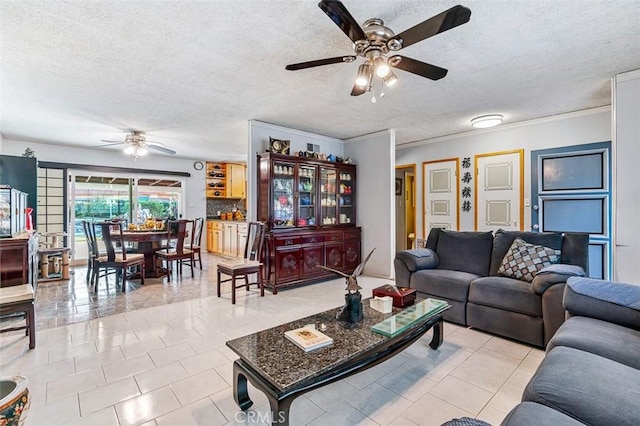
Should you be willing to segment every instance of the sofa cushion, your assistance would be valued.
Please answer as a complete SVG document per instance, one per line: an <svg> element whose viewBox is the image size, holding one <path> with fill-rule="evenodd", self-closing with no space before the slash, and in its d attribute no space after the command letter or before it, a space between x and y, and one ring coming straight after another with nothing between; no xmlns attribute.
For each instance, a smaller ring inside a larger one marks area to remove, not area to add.
<svg viewBox="0 0 640 426"><path fill-rule="evenodd" d="M478 275L458 271L435 269L429 270L420 270L412 274L410 281L410 287L415 289L419 292L428 294L443 298L466 302L469 290L469 284L474 280L478 278Z"/></svg>
<svg viewBox="0 0 640 426"><path fill-rule="evenodd" d="M538 317L542 317L542 310L541 297L532 291L530 283L506 277L481 277L472 282L469 289L468 301L473 303Z"/></svg>
<svg viewBox="0 0 640 426"><path fill-rule="evenodd" d="M600 320L586 317L570 317L560 328L548 344L547 351L557 346L566 346L595 354L640 370L640 331L635 330Z"/></svg>
<svg viewBox="0 0 640 426"><path fill-rule="evenodd" d="M640 371L620 363L577 349L559 346L549 351L525 389L522 401L531 401L546 405L590 425L637 425L640 418Z"/></svg>
<svg viewBox="0 0 640 426"><path fill-rule="evenodd" d="M403 261L408 271L413 272L420 269L429 269L437 267L439 261L436 253L428 249L415 249L411 250L404 250L396 253L396 259L399 259Z"/></svg>
<svg viewBox="0 0 640 426"><path fill-rule="evenodd" d="M560 412L543 405L532 402L524 402L517 405L506 417L501 424L501 426L580 426L584 424Z"/></svg>
<svg viewBox="0 0 640 426"><path fill-rule="evenodd" d="M528 281L532 281L536 273L545 267L557 262L560 257L560 250L555 250L544 246L527 243L518 236L513 242L502 262L500 267L497 272L505 276Z"/></svg>
<svg viewBox="0 0 640 426"><path fill-rule="evenodd" d="M563 238L562 234L553 232L533 232L507 231L500 229L495 232L493 241L492 254L489 275L496 275L502 261L516 237L519 237L528 243L533 244L540 245L558 250L563 250ZM568 261L563 261L563 263L573 263Z"/></svg>
<svg viewBox="0 0 640 426"><path fill-rule="evenodd" d="M581 277L569 277L564 293L563 304L570 316L585 316L604 320L635 329L640 331L640 285L631 284Z"/></svg>
<svg viewBox="0 0 640 426"><path fill-rule="evenodd" d="M436 251L439 257L438 269L444 269L465 272L482 276L488 276L493 240L493 236L491 232L463 232L440 230Z"/></svg>

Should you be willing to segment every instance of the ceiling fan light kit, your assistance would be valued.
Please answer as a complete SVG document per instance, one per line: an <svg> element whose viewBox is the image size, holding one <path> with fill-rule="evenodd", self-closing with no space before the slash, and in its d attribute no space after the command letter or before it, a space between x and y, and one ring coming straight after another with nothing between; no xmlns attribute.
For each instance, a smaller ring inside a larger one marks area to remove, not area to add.
<svg viewBox="0 0 640 426"><path fill-rule="evenodd" d="M499 114L490 114L476 117L471 120L471 125L476 128L487 128L497 126L503 122L503 116Z"/></svg>
<svg viewBox="0 0 640 426"><path fill-rule="evenodd" d="M311 61L287 65L286 69L291 71L338 63L351 63L359 56L364 58L365 62L359 66L351 96L358 96L368 92L372 93L372 102L376 102L374 87L374 75L381 79L383 86L390 87L397 83L398 78L393 72L391 68L399 69L433 80L438 80L446 76L448 70L413 59L397 55L387 58L387 53L397 51L423 40L468 22L472 11L459 4L396 35L380 18L367 19L361 27L340 0L323 0L318 3L319 8L353 41L353 48L356 56L344 56ZM384 96L383 91L380 96Z"/></svg>
<svg viewBox="0 0 640 426"><path fill-rule="evenodd" d="M125 145L123 152L134 157L134 161L137 161L138 157L146 155L149 151L151 149L171 155L175 155L176 151L166 148L161 142L147 141L143 131L131 130L129 134L126 135L124 141L118 141L102 140L102 142L106 142L106 144L95 146L99 147L121 145Z"/></svg>

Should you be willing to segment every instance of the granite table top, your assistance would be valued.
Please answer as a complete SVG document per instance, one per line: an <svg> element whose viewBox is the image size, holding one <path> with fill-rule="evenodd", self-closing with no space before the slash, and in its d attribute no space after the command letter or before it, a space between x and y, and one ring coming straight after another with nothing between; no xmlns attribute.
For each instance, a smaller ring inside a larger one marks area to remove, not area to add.
<svg viewBox="0 0 640 426"><path fill-rule="evenodd" d="M335 319L341 307L336 308L232 340L226 342L227 346L239 355L241 359L259 373L280 391L285 391L307 380L320 375L386 342L389 338L371 331L372 326L400 312L400 308L393 308L393 312L385 314L372 309L369 304L369 299L363 299L364 320L350 327L344 322ZM315 323L317 330L322 322L328 327L321 332L335 339L333 345L306 352L284 337L284 332ZM425 322L441 315L436 315L417 322L407 332Z"/></svg>

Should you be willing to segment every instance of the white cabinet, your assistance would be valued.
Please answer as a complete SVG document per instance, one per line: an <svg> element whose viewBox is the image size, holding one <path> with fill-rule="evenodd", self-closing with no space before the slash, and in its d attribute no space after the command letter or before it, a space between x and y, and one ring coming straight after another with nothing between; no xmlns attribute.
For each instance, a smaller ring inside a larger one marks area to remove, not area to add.
<svg viewBox="0 0 640 426"><path fill-rule="evenodd" d="M247 231L248 227L247 223L238 223L237 242L237 257L243 257L247 238Z"/></svg>
<svg viewBox="0 0 640 426"><path fill-rule="evenodd" d="M243 222L235 222L215 220L207 220L207 251L232 257L243 257L245 244L247 237L247 223Z"/></svg>
<svg viewBox="0 0 640 426"><path fill-rule="evenodd" d="M238 233L237 223L224 223L224 227L223 238L224 242L222 251L224 255L230 256L237 257L237 231Z"/></svg>

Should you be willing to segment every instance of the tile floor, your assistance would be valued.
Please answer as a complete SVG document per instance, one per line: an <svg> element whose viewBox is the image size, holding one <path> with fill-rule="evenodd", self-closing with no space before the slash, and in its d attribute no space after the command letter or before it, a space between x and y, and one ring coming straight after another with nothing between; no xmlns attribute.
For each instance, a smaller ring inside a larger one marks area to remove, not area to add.
<svg viewBox="0 0 640 426"><path fill-rule="evenodd" d="M87 313L96 310L97 316L71 324L53 327L59 320L39 322L37 348L29 352L27 339L20 333L0 334L0 368L3 375L22 374L28 377L33 399L26 425L204 425L263 424L268 417L268 402L262 393L249 387L254 406L246 413L239 412L231 394L232 361L237 357L224 345L227 340L340 305L343 299L343 279L282 291L275 296L268 292L262 299L255 289L248 293L240 289L237 305L231 306L228 289L221 299L211 295L214 291L215 258L205 259L205 270L169 286L161 281L131 290L127 295L109 293L119 301L108 303L127 306L127 310L110 315L100 315L100 303L88 303ZM299 397L292 403L290 423L294 425L438 425L452 418L464 416L476 417L495 425L499 424L509 410L519 402L522 391L543 357L543 351L487 334L446 323L445 342L437 352L429 349L430 333L399 355L366 371ZM156 306L137 309L145 303L122 302L133 296L139 297L154 288ZM360 277L364 294L387 281L369 277ZM175 301L171 296L180 288L190 288L191 300ZM74 294L82 294L83 270L77 269ZM64 303L50 297L48 303Z"/></svg>

